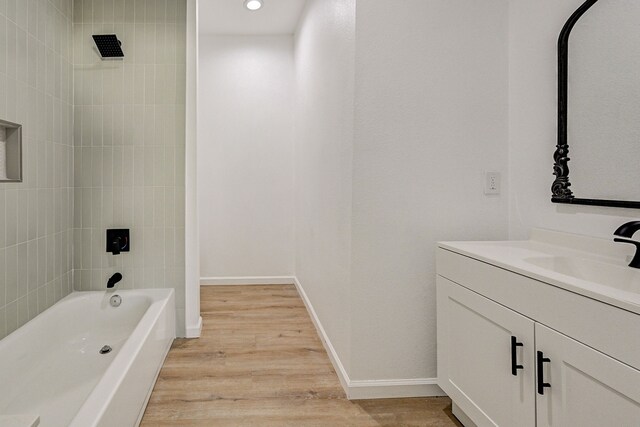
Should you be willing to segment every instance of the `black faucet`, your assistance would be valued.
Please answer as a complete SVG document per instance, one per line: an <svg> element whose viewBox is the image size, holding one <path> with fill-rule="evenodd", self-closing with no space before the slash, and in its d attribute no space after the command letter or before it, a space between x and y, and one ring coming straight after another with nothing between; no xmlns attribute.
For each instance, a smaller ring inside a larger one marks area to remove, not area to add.
<svg viewBox="0 0 640 427"><path fill-rule="evenodd" d="M123 277L122 274L118 273L116 273L110 277L107 283L107 288L110 289L114 287L117 283L121 281Z"/></svg>
<svg viewBox="0 0 640 427"><path fill-rule="evenodd" d="M629 266L633 268L640 268L640 242L635 241L631 240L633 236L640 228L640 221L633 221L624 224L617 229L614 233L614 235L619 237L614 238L614 242L626 243L635 245L636 249L636 252Z"/></svg>

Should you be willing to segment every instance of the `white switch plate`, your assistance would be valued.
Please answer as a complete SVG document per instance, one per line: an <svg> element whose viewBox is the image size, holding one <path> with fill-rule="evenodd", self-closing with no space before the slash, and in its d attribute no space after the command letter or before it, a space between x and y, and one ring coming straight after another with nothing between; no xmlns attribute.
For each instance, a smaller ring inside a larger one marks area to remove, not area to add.
<svg viewBox="0 0 640 427"><path fill-rule="evenodd" d="M487 195L496 195L500 194L501 186L501 176L499 172L485 172L485 189L484 193Z"/></svg>

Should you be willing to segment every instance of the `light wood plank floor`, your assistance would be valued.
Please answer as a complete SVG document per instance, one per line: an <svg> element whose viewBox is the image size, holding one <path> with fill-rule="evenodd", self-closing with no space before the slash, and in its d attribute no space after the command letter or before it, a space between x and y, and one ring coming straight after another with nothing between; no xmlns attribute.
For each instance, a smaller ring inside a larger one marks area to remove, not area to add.
<svg viewBox="0 0 640 427"><path fill-rule="evenodd" d="M202 338L195 340L176 340L161 371L142 422L143 426L431 426L460 426L451 415L449 398L400 399L348 401L303 303L294 286L226 286L222 287L201 287L201 308L204 324Z"/></svg>

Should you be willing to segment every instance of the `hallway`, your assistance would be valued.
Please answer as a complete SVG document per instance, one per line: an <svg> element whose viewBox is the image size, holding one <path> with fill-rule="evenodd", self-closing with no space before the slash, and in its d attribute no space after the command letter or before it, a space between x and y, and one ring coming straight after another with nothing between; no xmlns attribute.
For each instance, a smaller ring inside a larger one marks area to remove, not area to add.
<svg viewBox="0 0 640 427"><path fill-rule="evenodd" d="M142 422L143 426L187 425L214 426L455 426L450 410L450 400L446 398L348 401L303 303L293 285L277 286L218 286L201 288L201 307L204 324L201 338L196 340L176 339L161 371Z"/></svg>

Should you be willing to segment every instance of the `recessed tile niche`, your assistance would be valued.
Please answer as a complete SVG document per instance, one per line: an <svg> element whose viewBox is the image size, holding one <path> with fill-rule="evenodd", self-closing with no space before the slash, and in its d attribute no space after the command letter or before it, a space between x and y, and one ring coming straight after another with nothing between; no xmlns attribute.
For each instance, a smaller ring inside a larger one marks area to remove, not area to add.
<svg viewBox="0 0 640 427"><path fill-rule="evenodd" d="M18 124L2 120L0 120L0 182L22 182L22 126Z"/></svg>

